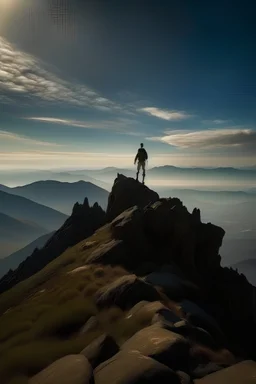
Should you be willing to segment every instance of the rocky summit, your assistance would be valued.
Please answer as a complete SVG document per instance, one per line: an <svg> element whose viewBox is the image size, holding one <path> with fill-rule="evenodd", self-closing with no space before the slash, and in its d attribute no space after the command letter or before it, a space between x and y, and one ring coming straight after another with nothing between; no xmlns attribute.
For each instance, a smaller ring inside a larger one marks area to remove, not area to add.
<svg viewBox="0 0 256 384"><path fill-rule="evenodd" d="M98 205L90 208L86 200L83 206L75 205L72 215L40 252L31 256L34 266L37 256L39 265L31 268L28 260L0 284L2 291L8 290L0 295L0 376L3 383L54 384L58 383L87 384L144 384L149 383L176 384L232 384L256 384L256 332L256 290L244 277L231 269L221 267L221 247L225 233L223 229L211 223L202 223L200 211L197 207L190 213L177 196L161 199L156 193L133 179L118 174L111 191L106 215ZM47 251L52 244L53 250L48 255Z"/></svg>

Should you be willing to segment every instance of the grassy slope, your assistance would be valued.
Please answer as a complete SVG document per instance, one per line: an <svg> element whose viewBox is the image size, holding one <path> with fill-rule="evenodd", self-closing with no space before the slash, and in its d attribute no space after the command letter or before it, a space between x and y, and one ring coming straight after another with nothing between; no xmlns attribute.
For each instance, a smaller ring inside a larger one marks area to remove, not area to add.
<svg viewBox="0 0 256 384"><path fill-rule="evenodd" d="M28 377L36 373L57 359L67 354L78 353L96 337L105 332L111 334L119 344L147 324L148 319L140 319L134 323L134 319L128 320L124 318L124 313L115 307L98 314L92 299L96 290L128 272L120 267L113 268L109 266L89 266L85 269L75 273L68 273L74 269L83 266L89 254L101 243L108 241L110 237L109 228L105 227L94 235L66 251L59 257L48 265L41 271L0 296L0 377L4 378L8 377L8 384L13 376L13 383L26 383ZM96 315L99 321L98 327L94 330L79 336L79 330L92 315Z"/></svg>

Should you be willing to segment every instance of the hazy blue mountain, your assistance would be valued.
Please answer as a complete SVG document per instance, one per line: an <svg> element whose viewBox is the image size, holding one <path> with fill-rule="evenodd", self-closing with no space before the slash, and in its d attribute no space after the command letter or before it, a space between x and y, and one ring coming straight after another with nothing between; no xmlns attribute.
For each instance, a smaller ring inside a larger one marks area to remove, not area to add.
<svg viewBox="0 0 256 384"><path fill-rule="evenodd" d="M47 206L67 214L71 214L73 207L76 202L83 202L86 196L88 199L90 204L93 205L96 201L104 208L106 208L108 199L109 192L89 182L81 181L73 183L54 181L56 180L48 180L46 181L40 181L27 185L21 187L17 187L9 189L10 193L24 197L36 202Z"/></svg>
<svg viewBox="0 0 256 384"><path fill-rule="evenodd" d="M220 184L225 184L227 189L239 189L246 190L253 187L256 183L256 169L238 169L230 167L208 168L181 168L167 165L165 166L150 168L150 163L147 171L146 182L149 186L151 181L163 180L172 184L173 179L178 187L180 179L183 181L178 188L182 188L185 180L187 184L185 187L197 189L197 180L206 181L211 185L208 189L221 189L225 188ZM90 182L109 191L118 172L127 176L135 177L136 171L136 167L131 165L131 169L123 169L116 167L108 167L96 170L89 169L62 171L26 171L12 172L0 171L0 183L11 187L33 183L42 180L53 180L65 182L76 182L80 180ZM234 184L239 184L239 187L229 188L230 180ZM204 189L208 188L206 184L201 183ZM150 186L155 188L156 184ZM130 160L132 164L133 159Z"/></svg>
<svg viewBox="0 0 256 384"><path fill-rule="evenodd" d="M175 175L187 175L191 177L195 177L195 175L199 175L207 177L212 177L213 175L225 177L232 177L236 176L243 177L248 177L256 179L256 170L238 169L230 167L206 168L181 168L167 165L167 166L154 167L147 172L151 175L155 175L155 176L172 174Z"/></svg>
<svg viewBox="0 0 256 384"><path fill-rule="evenodd" d="M0 190L8 192L8 187L5 186L14 187L21 186L33 183L38 181L45 180L53 180L63 182L76 182L80 180L92 183L104 189L109 190L111 189L111 185L101 180L96 179L91 176L86 174L83 170L67 171L26 171L16 172L10 171L9 173L0 170L0 181L2 185L0 183Z"/></svg>
<svg viewBox="0 0 256 384"><path fill-rule="evenodd" d="M18 220L26 221L30 221L46 229L46 233L47 232L55 230L61 226L68 217L64 214L46 206L39 204L28 199L23 197L0 191L0 212L17 219Z"/></svg>
<svg viewBox="0 0 256 384"><path fill-rule="evenodd" d="M35 248L39 249L43 247L49 239L53 236L54 232L53 232L46 234L38 238L24 247L2 259L0 259L0 278L11 269L14 269L18 267L20 263L26 259L27 257L31 255Z"/></svg>
<svg viewBox="0 0 256 384"><path fill-rule="evenodd" d="M206 190L184 189L172 189L169 187L158 187L154 188L163 196L169 197L170 196L178 196L182 198L199 199L197 200L203 201L222 204L231 203L235 202L236 203L252 201L256 201L256 194L251 192L239 191L216 191Z"/></svg>
<svg viewBox="0 0 256 384"><path fill-rule="evenodd" d="M46 233L47 229L44 228L35 223L26 221L18 220L5 214L0 212L0 258L6 257L8 255L19 248L27 244L36 238Z"/></svg>

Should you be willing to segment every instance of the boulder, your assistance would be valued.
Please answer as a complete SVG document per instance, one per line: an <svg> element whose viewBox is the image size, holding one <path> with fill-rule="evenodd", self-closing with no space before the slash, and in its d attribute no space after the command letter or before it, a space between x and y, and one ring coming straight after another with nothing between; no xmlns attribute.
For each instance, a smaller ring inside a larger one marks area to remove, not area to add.
<svg viewBox="0 0 256 384"><path fill-rule="evenodd" d="M121 240L110 240L109 242L105 243L102 244L93 251L89 256L86 261L88 263L93 264L91 263L100 264L122 264L125 259L125 249Z"/></svg>
<svg viewBox="0 0 256 384"><path fill-rule="evenodd" d="M149 319L151 321L154 315L160 311L161 310L167 308L159 301L149 302L145 301L141 301L132 308L129 311L126 315L126 318L134 318L138 319L145 318Z"/></svg>
<svg viewBox="0 0 256 384"><path fill-rule="evenodd" d="M191 375L194 379L197 378L197 379L218 371L223 369L224 367L213 362L209 362L205 364L198 364L191 374Z"/></svg>
<svg viewBox="0 0 256 384"><path fill-rule="evenodd" d="M97 316L92 316L92 318L91 316L80 330L80 334L84 334L91 331L96 329L98 326L98 321L96 317Z"/></svg>
<svg viewBox="0 0 256 384"><path fill-rule="evenodd" d="M122 262L129 267L129 263L132 269L137 269L137 266L143 263L143 262L147 262L150 258L149 256L151 251L148 240L144 231L143 220L143 210L135 206L123 212L116 218L112 221L111 226L111 231L114 238L117 239L122 240L125 244L129 257Z"/></svg>
<svg viewBox="0 0 256 384"><path fill-rule="evenodd" d="M78 355L69 355L62 358L56 361L40 372L34 376L29 380L29 384L55 384L59 383L64 384L93 384L93 371L91 366L87 359L82 355L76 354Z"/></svg>
<svg viewBox="0 0 256 384"><path fill-rule="evenodd" d="M81 351L81 354L85 356L88 360L93 368L94 369L100 364L105 361L109 359L117 353L119 352L119 348L115 341L111 336L105 334L101 336L100 336L85 348Z"/></svg>
<svg viewBox="0 0 256 384"><path fill-rule="evenodd" d="M213 338L208 332L201 328L193 326L187 322L185 321L181 321L176 323L172 329L172 331L177 333L183 336L196 343L205 345L208 347L212 348L216 348L217 344Z"/></svg>
<svg viewBox="0 0 256 384"><path fill-rule="evenodd" d="M170 310L166 308L162 308L156 313L155 314L152 319L152 325L158 323L159 325L160 323L162 328L168 329L173 327L175 323L180 321L181 320L175 313Z"/></svg>
<svg viewBox="0 0 256 384"><path fill-rule="evenodd" d="M112 234L113 232L115 238L121 239L128 238L128 239L135 235L138 230L141 231L142 229L142 223L143 211L136 206L134 206L124 211L111 222L111 226Z"/></svg>
<svg viewBox="0 0 256 384"><path fill-rule="evenodd" d="M95 378L95 384L153 384L157 383L166 384L180 384L181 382L178 376L169 368L153 359L146 357L135 351L129 351L127 352L121 352L117 354L112 358L108 360L96 368L94 372Z"/></svg>
<svg viewBox="0 0 256 384"><path fill-rule="evenodd" d="M115 218L121 213L129 208L136 206L143 208L149 204L154 202L158 200L159 198L158 194L147 187L131 178L128 178L122 175L118 174L111 191L108 202L107 213L107 220L110 222Z"/></svg>
<svg viewBox="0 0 256 384"><path fill-rule="evenodd" d="M127 275L117 279L117 280L112 283L102 288L96 292L95 297L96 305L100 308L115 306L117 306L124 310L129 309L133 306L139 302L143 300L150 301L157 301L160 299L160 295L154 287L140 279L135 275Z"/></svg>
<svg viewBox="0 0 256 384"><path fill-rule="evenodd" d="M256 362L247 360L249 361L244 361L227 368L221 370L194 381L195 384L256 384Z"/></svg>
<svg viewBox="0 0 256 384"><path fill-rule="evenodd" d="M137 351L146 356L153 358L163 364L175 370L188 371L189 347L190 348L189 344L186 339L179 335L154 325L143 329L138 332L122 345L121 349L124 351Z"/></svg>

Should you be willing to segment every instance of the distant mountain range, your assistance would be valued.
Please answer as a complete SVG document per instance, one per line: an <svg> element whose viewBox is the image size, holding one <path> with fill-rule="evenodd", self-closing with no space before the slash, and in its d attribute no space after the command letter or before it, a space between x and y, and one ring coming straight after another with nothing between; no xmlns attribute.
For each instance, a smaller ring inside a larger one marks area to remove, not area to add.
<svg viewBox="0 0 256 384"><path fill-rule="evenodd" d="M248 178L248 177L256 179L256 169L249 170L247 169L238 169L230 167L208 168L182 168L168 165L150 168L149 168L147 172L148 176L151 177L157 178L170 175L196 177L194 176L209 177L215 176L222 177L231 177L231 178L236 176ZM103 169L97 170L82 170L78 173L83 174L100 179L104 176L112 177L116 177L117 173L123 174L127 176L134 176L135 170L128 169L124 169L112 167L108 167ZM68 173L73 174L78 171L71 171Z"/></svg>
<svg viewBox="0 0 256 384"><path fill-rule="evenodd" d="M74 182L82 180L92 183L105 189L110 190L112 184L118 173L134 177L136 172L135 166L130 169L124 169L116 167L108 167L96 170L88 169L61 171L30 171L8 172L0 171L0 179L1 183L10 186L23 185L41 180L55 180L65 182ZM190 179L195 179L195 177L209 179L214 178L218 178L221 180L230 179L234 180L238 177L239 179L256 180L256 167L240 169L229 167L207 168L199 168L195 167L191 168L182 168L168 165L164 166L149 168L147 172L147 177L150 179L157 179L169 177L174 177Z"/></svg>
<svg viewBox="0 0 256 384"><path fill-rule="evenodd" d="M172 189L169 187L160 187L161 195L162 197L177 196L183 198L193 198L202 200L206 201L215 202L226 204L228 200L229 203L233 202L238 203L252 201L256 201L256 194L251 191L246 192L244 191L212 191L206 190L184 189ZM256 187L255 190L256 192Z"/></svg>
<svg viewBox="0 0 256 384"><path fill-rule="evenodd" d="M51 180L39 181L31 184L13 188L9 188L5 186L0 186L1 189L14 195L18 195L27 198L37 203L45 205L69 215L72 211L73 206L77 202L83 202L86 196L92 206L96 201L104 208L106 208L109 194L107 191L95 185L90 182L80 181L74 183L62 182Z"/></svg>
<svg viewBox="0 0 256 384"><path fill-rule="evenodd" d="M37 248L39 249L43 247L49 239L53 236L54 232L53 232L46 234L38 238L21 249L0 260L0 278L11 269L14 269L18 267L20 263L33 253L33 251Z"/></svg>
<svg viewBox="0 0 256 384"><path fill-rule="evenodd" d="M48 230L34 223L18 220L14 218L0 212L0 258L5 257L11 253L15 250L25 245L41 235L46 233Z"/></svg>
<svg viewBox="0 0 256 384"><path fill-rule="evenodd" d="M45 228L46 232L55 230L61 226L68 217L64 214L46 206L39 204L28 199L23 197L14 195L6 192L0 191L0 212L15 219L23 221L29 221L34 223L41 227Z"/></svg>

